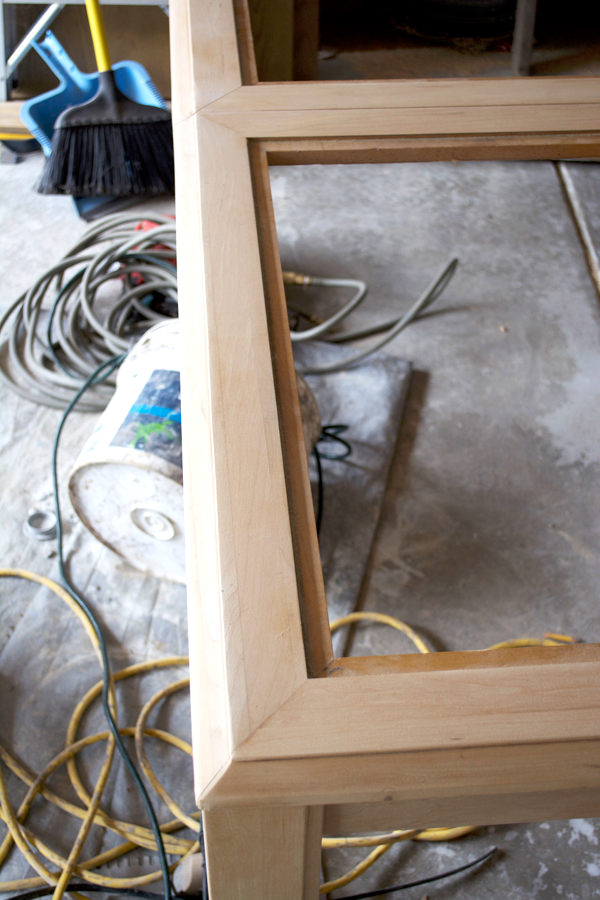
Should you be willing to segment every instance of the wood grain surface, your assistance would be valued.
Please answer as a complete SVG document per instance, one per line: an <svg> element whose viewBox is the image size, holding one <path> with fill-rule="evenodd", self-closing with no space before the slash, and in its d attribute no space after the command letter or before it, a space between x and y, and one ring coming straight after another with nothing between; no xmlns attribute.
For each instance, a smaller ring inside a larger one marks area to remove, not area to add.
<svg viewBox="0 0 600 900"><path fill-rule="evenodd" d="M225 762L227 757L307 679L290 526L248 156L244 139L196 115L175 126L178 161L178 210L180 309L184 349L182 372L182 407L186 422L184 441L184 479L186 487L186 543L193 685L192 689L198 784L205 785Z"/></svg>
<svg viewBox="0 0 600 900"><path fill-rule="evenodd" d="M508 821L532 821L537 813L533 810L523 816L523 796L548 792L548 797L566 797L570 791L589 791L594 798L594 812L588 811L580 815L598 815L597 793L600 788L600 773L597 763L600 740L521 743L505 746L446 748L435 750L336 755L233 762L201 800L204 807L257 804L290 805L323 803L327 806L357 806L356 821L365 818L365 830L377 828L377 814L366 812L365 807L373 803L383 810L386 804L396 804L394 817L401 803L422 804L428 821L419 820L419 826L439 825L443 820L429 815L437 802L453 803L450 821L459 820L462 801L470 797L473 803L481 803L481 822L495 822L494 798L504 797L502 815L509 815ZM385 815L381 828L393 827L393 817ZM361 829L350 822L345 827L350 832ZM552 818L562 818L558 806ZM402 822L408 826L411 820L409 814Z"/></svg>
<svg viewBox="0 0 600 900"><path fill-rule="evenodd" d="M207 108L203 113L206 118L249 138L267 139L278 138L318 138L358 136L436 135L536 133L590 131L597 127L600 120L600 103L563 103L557 104L500 106L378 107L355 109L331 109L235 111Z"/></svg>
<svg viewBox="0 0 600 900"><path fill-rule="evenodd" d="M599 662L600 648L597 644L566 645L549 647L537 646L514 648L487 649L472 651L452 651L423 654L417 653L383 656L348 657L332 659L327 668L327 676L332 677L341 677L414 672L437 672L451 670L512 668L516 666L559 665L577 662Z"/></svg>
<svg viewBox="0 0 600 900"><path fill-rule="evenodd" d="M20 118L20 110L23 104L23 101L0 101L0 132L7 132L26 135L29 134L28 130L24 125Z"/></svg>
<svg viewBox="0 0 600 900"><path fill-rule="evenodd" d="M203 818L210 894L222 900L246 900L250 897L259 897L271 900L312 900L318 897L322 824L323 815L322 808L290 807L269 808L243 807L245 808L212 810L204 813Z"/></svg>
<svg viewBox="0 0 600 900"><path fill-rule="evenodd" d="M210 112L248 112L321 110L325 111L410 108L416 109L435 108L546 106L600 103L600 76L577 77L568 76L536 78L426 79L373 81L363 80L273 84L263 84L241 88L210 103Z"/></svg>
<svg viewBox="0 0 600 900"><path fill-rule="evenodd" d="M242 86L242 79L238 49L236 22L232 3L218 0L177 0L170 9L170 25L173 113L174 124L200 110L212 101Z"/></svg>
<svg viewBox="0 0 600 900"><path fill-rule="evenodd" d="M312 676L324 675L333 657L332 644L312 498L296 382L286 303L272 202L266 153L255 144L250 150L265 289L265 297L271 343L271 354L274 372L283 449L284 468L287 486L301 615L308 672Z"/></svg>
<svg viewBox="0 0 600 900"><path fill-rule="evenodd" d="M267 153L269 165L352 164L478 160L600 159L600 136L599 132L540 134L522 133L511 135L487 135L415 137L339 138L291 140L287 139L264 140L259 143Z"/></svg>
<svg viewBox="0 0 600 900"><path fill-rule="evenodd" d="M279 66L279 51L289 46L291 0L282 5L281 42L275 47L270 3L252 3L253 42L243 0L198 0L173 0L171 17L178 217L180 309L185 345L182 374L192 702L197 795L204 808L211 893L214 898L316 897L322 806L327 830L346 832L379 827L518 821L563 816L600 814L600 651L598 646L363 660L331 660L320 571L285 320L284 296L268 183L268 163L361 162L442 159L590 158L600 155L600 78L571 78L253 83Z"/></svg>
<svg viewBox="0 0 600 900"><path fill-rule="evenodd" d="M531 821L540 822L577 818L597 817L600 810L600 787L595 785L582 787L577 786L562 790L546 789L527 793L464 795L459 799L438 797L434 800L404 800L400 803L374 803L325 807L324 834L343 835L392 829L438 827L440 823L487 826ZM569 766L571 758L570 753L564 762Z"/></svg>
<svg viewBox="0 0 600 900"><path fill-rule="evenodd" d="M600 739L600 661L504 668L458 670L382 675L365 674L356 678L310 679L272 715L268 721L234 752L234 759L262 759L387 752L557 741L564 740Z"/></svg>

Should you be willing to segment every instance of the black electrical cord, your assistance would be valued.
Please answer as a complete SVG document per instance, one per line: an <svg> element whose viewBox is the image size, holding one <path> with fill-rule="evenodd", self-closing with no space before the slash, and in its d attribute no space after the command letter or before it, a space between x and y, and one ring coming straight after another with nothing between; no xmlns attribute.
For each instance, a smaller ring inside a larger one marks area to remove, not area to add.
<svg viewBox="0 0 600 900"><path fill-rule="evenodd" d="M334 443L342 446L344 449L336 453L328 453L321 449L319 451L321 458L333 460L343 460L352 454L352 447L346 440L340 437L341 434L348 430L348 426L344 424L331 424L333 425L323 426L321 434L316 443Z"/></svg>
<svg viewBox="0 0 600 900"><path fill-rule="evenodd" d="M438 875L412 882L355 895L347 895L339 900L361 900L418 886L444 879L460 873L486 861L496 852L498 848L494 847L481 857L465 865ZM132 889L120 888L108 888L104 886L85 883L68 883L66 892L81 891L129 896L143 900L164 900L164 896L157 893ZM50 885L12 896L7 900L37 900L53 893L54 886ZM208 888L206 874L206 866L204 866L203 879L203 900L208 900ZM183 900L179 895L175 894L173 900ZM202 850L204 855L204 842L201 838Z"/></svg>
<svg viewBox="0 0 600 900"><path fill-rule="evenodd" d="M324 493L323 484L323 477L320 454L316 446L313 449L313 453L315 457L318 478L317 495L316 529L318 538L320 536L323 508L323 497Z"/></svg>
<svg viewBox="0 0 600 900"><path fill-rule="evenodd" d="M69 882L66 888L65 892L80 891L129 896L143 900L164 900L163 895L153 892L134 889L122 888L110 888L105 886L87 883L77 883ZM36 900L39 898L51 895L54 891L55 885L47 885L36 889L14 895L6 900ZM179 900L179 895L173 895L173 896Z"/></svg>
<svg viewBox="0 0 600 900"><path fill-rule="evenodd" d="M366 898L370 898L403 890L441 880L462 872L485 862L497 851L498 847L494 847L484 855L477 859L469 863L438 875L403 884L353 895L346 895L339 900L366 900Z"/></svg>
<svg viewBox="0 0 600 900"><path fill-rule="evenodd" d="M171 900L172 894L168 864L160 827L148 793L133 762L126 749L111 711L109 703L112 679L105 640L99 624L84 598L71 583L66 570L63 554L63 535L58 487L57 456L60 437L68 416L87 389L108 377L123 361L125 353L103 362L86 380L69 403L63 413L55 436L52 454L52 475L57 528L57 550L59 571L66 589L73 599L82 609L91 622L98 640L103 668L103 682L102 701L103 711L118 750L133 779L148 814L156 842L160 865L163 877L164 893L162 900ZM44 895L33 892L33 895L20 895L22 900L27 897ZM155 900L158 895L143 895L150 896ZM111 889L105 893L117 893ZM142 892L137 892L138 896L142 896Z"/></svg>
<svg viewBox="0 0 600 900"><path fill-rule="evenodd" d="M202 890L203 900L209 900L208 880L207 873L207 861L205 849L205 844L202 824L201 820L200 841L201 852L203 857L202 876L203 874L202 883Z"/></svg>
<svg viewBox="0 0 600 900"><path fill-rule="evenodd" d="M339 435L347 430L349 426L342 424L333 424L328 426L324 426L313 450L317 471L317 496L316 525L317 535L319 538L321 527L324 504L324 487L322 467L321 459L336 460L345 460L352 452L352 448L350 444ZM342 447L341 452L329 453L317 447L318 443L334 443Z"/></svg>
<svg viewBox="0 0 600 900"><path fill-rule="evenodd" d="M52 475L57 527L57 543L59 572L68 592L89 618L98 639L103 668L103 682L102 701L103 711L120 754L133 779L149 816L156 842L163 879L164 894L121 888L107 888L101 885L69 883L65 891L82 891L131 896L144 900L179 900L178 896L172 892L165 849L158 821L148 793L131 758L124 745L109 705L111 682L111 675L106 645L100 626L84 598L71 583L66 570L63 553L63 533L58 489L57 458L60 437L68 416L88 388L103 381L124 361L125 353L105 361L89 376L65 409L60 421L54 440L52 455ZM441 874L412 882L354 895L346 895L342 900L362 900L438 881L467 870L486 861L498 850L495 846L483 856L467 864ZM351 446L338 435L348 427L343 425L325 426L319 441L336 441L343 445L346 452L340 455L323 455L328 459L345 459L352 451ZM320 453L315 445L314 452L318 476L317 534L320 533L323 508L323 479ZM8 900L34 900L54 893L54 886L50 885L31 891L15 895ZM203 900L208 900L207 865L203 865ZM204 851L204 840L201 832L201 844Z"/></svg>

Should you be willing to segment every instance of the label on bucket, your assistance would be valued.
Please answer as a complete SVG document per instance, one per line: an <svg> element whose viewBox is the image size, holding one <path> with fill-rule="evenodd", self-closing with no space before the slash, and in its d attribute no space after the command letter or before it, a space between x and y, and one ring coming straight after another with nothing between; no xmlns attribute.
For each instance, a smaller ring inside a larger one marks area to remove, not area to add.
<svg viewBox="0 0 600 900"><path fill-rule="evenodd" d="M181 427L180 372L171 370L160 369L154 370L111 441L111 446L137 449L159 457L180 468L182 464Z"/></svg>

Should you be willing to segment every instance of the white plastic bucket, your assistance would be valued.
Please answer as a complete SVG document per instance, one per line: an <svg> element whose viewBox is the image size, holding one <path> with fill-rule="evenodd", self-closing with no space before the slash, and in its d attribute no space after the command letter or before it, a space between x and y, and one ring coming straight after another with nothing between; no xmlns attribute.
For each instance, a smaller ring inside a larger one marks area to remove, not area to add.
<svg viewBox="0 0 600 900"><path fill-rule="evenodd" d="M84 524L99 540L138 569L178 583L185 583L185 571L181 427L179 320L172 319L150 328L125 359L118 373L116 391L81 452L70 474L69 491L73 507ZM305 381L298 375L299 396L307 456L311 452L322 430L317 402Z"/></svg>
<svg viewBox="0 0 600 900"><path fill-rule="evenodd" d="M69 479L70 497L77 514L86 526L99 540L140 570L180 583L185 583L185 572L181 435L179 321L174 318L149 329L126 358L118 373L116 391L75 463Z"/></svg>

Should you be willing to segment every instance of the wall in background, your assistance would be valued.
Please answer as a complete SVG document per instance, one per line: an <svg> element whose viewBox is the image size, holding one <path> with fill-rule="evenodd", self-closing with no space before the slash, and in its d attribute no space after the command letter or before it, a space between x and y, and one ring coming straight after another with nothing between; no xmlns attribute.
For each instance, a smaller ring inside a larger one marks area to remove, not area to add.
<svg viewBox="0 0 600 900"><path fill-rule="evenodd" d="M171 93L169 63L169 19L160 7L114 6L105 4L103 11L106 26L108 42L113 62L130 59L141 63L147 70L161 94L168 100ZM62 11L50 28L79 68L87 73L96 70L92 44L84 6L69 6ZM18 87L12 90L12 99L21 99L37 95L56 86L56 78L34 50L21 63L18 70ZM16 4L10 8L15 17L14 33L18 42L45 8L41 5L35 4L28 5Z"/></svg>

